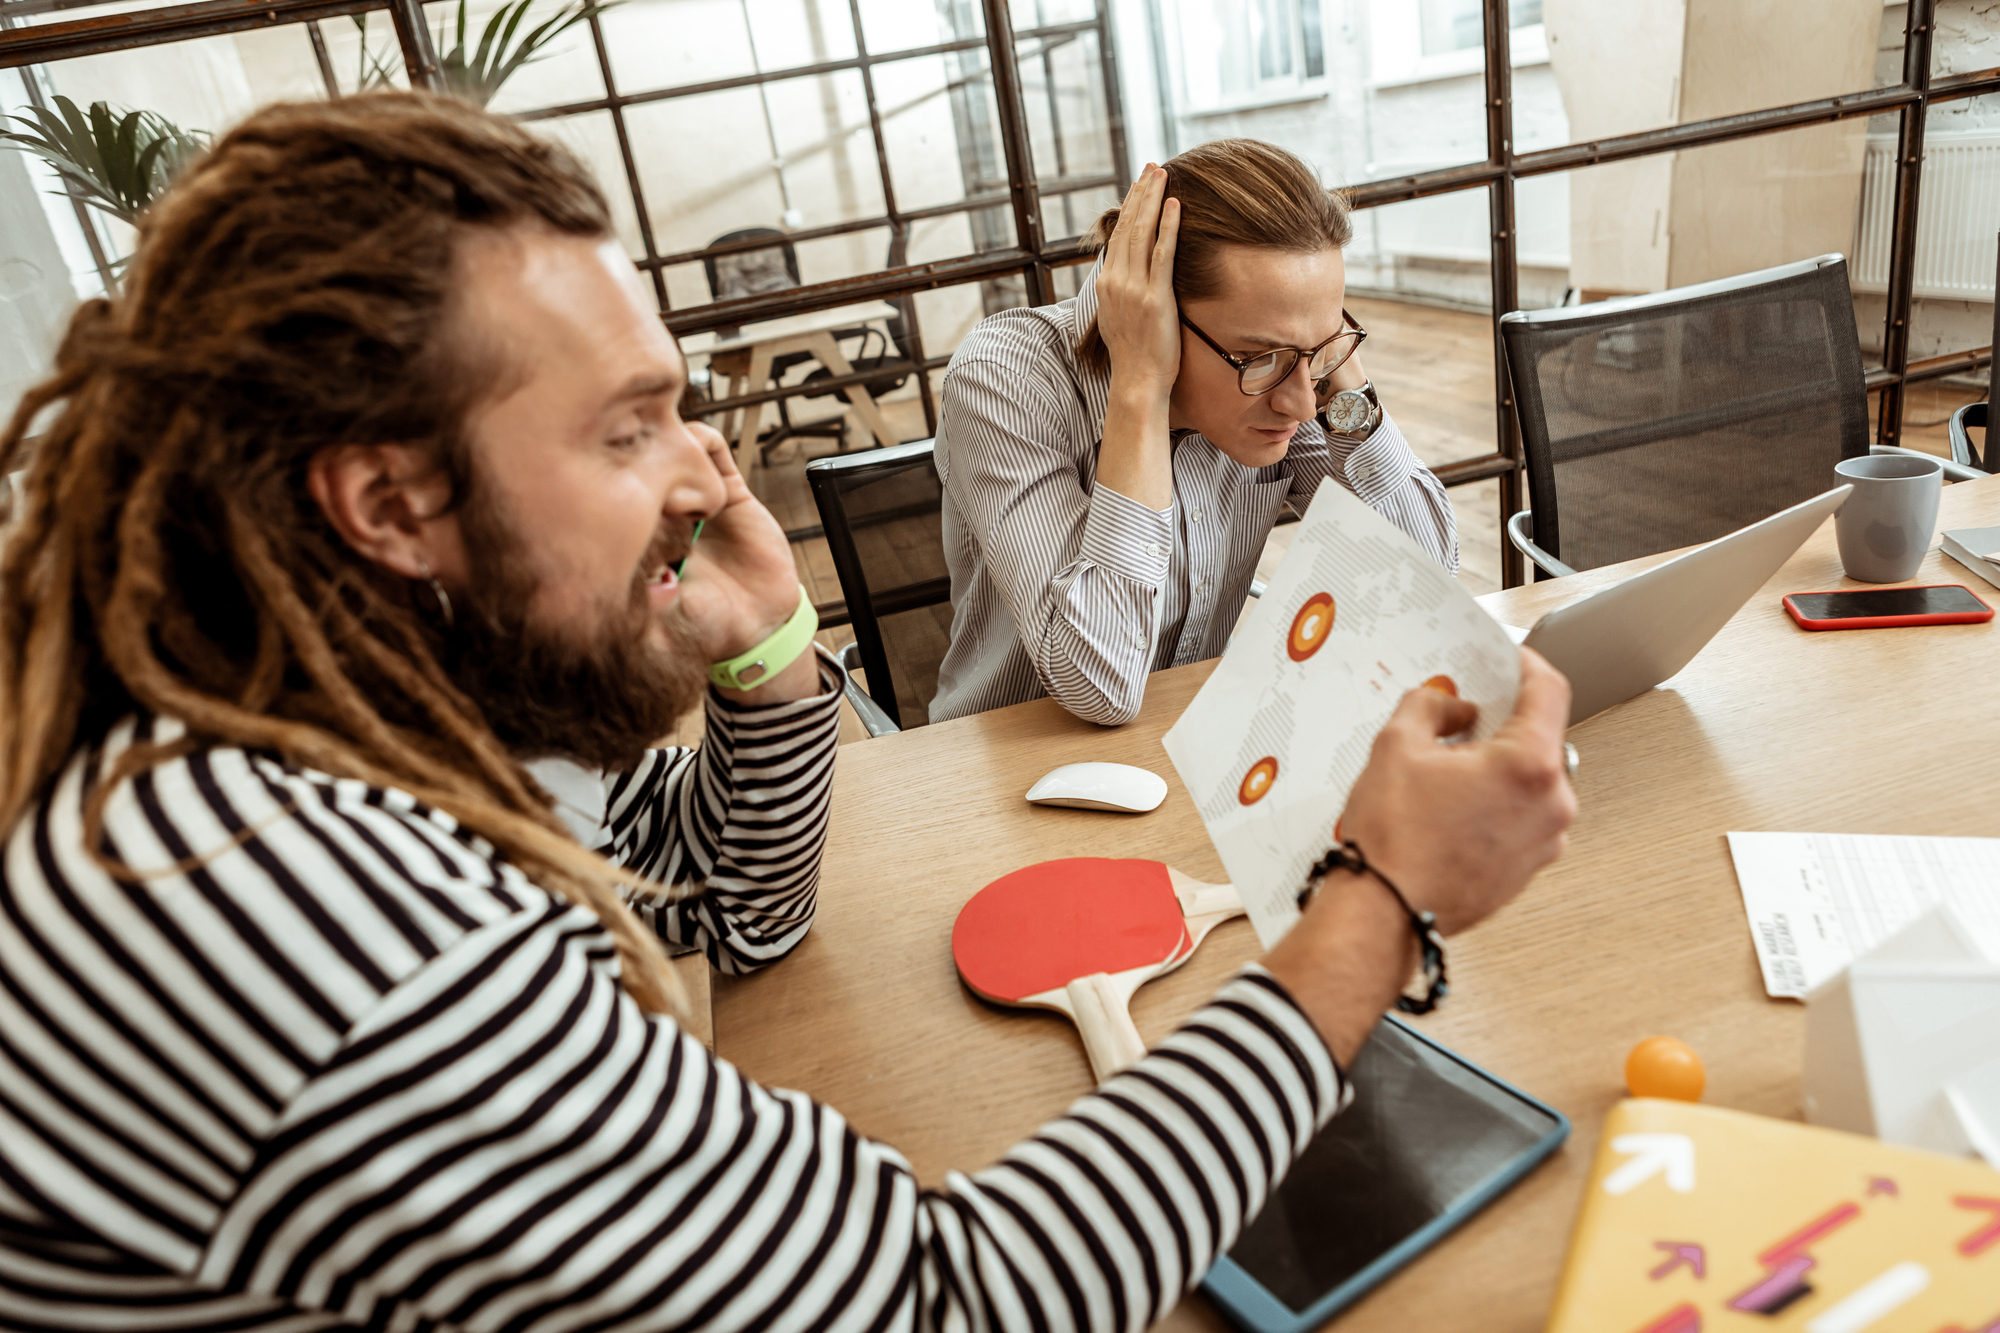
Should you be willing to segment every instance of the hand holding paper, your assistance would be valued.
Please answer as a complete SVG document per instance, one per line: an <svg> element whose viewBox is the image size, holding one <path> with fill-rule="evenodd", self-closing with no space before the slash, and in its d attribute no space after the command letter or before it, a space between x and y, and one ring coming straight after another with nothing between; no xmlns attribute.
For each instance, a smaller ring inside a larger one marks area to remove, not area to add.
<svg viewBox="0 0 2000 1333"><path fill-rule="evenodd" d="M1164 741L1267 948L1291 928L1304 873L1332 844L1335 822L1402 885L1415 902L1438 911L1447 929L1462 928L1511 897L1535 868L1557 853L1575 805L1562 776L1561 742L1569 694L1562 678L1538 658L1528 667L1501 628L1403 533L1335 484L1317 495L1285 561L1214 673ZM1438 741L1469 726L1473 744L1453 748ZM1514 721L1517 691L1526 697ZM1432 686L1405 702L1413 687Z"/></svg>

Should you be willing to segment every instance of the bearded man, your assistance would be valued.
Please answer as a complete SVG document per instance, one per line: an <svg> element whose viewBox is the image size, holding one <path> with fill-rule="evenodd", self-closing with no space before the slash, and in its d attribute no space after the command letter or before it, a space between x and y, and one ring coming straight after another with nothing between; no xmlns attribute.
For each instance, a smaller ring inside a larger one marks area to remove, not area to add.
<svg viewBox="0 0 2000 1333"><path fill-rule="evenodd" d="M569 156L500 117L412 94L267 108L221 139L146 218L125 294L77 313L47 382L24 399L0 443L0 466L33 455L0 584L0 1327L45 1329L1138 1327L1163 1314L1200 1276L1348 1092L1340 1072L1413 966L1406 911L1368 876L1339 869L1289 938L1153 1054L987 1170L925 1192L893 1149L857 1137L833 1110L749 1083L680 1028L662 941L694 945L729 972L780 957L810 926L835 741L836 673L811 651L790 549L713 434L678 417L686 369L617 243L599 191ZM1418 690L1392 721L1343 819L1375 864L1449 931L1496 909L1558 848L1573 807L1558 755L1567 689L1530 657L1519 711L1492 743L1438 746L1471 720L1467 704ZM605 817L585 850L521 761L547 754L606 769ZM703 691L707 737L698 750L646 750Z"/></svg>

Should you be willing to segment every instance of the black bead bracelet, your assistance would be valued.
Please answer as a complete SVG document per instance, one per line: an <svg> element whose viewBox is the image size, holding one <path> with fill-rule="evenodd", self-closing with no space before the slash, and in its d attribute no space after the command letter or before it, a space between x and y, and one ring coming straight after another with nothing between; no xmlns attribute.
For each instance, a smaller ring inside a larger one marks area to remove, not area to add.
<svg viewBox="0 0 2000 1333"><path fill-rule="evenodd" d="M1400 889L1379 870L1370 864L1358 844L1350 840L1335 845L1308 872L1306 884L1298 894L1298 904L1302 910L1317 893L1321 878L1335 869L1371 876L1387 888L1407 915L1420 946L1425 989L1422 995L1401 994L1397 997L1396 1008L1401 1012L1418 1015L1431 1013L1449 993L1442 937L1437 928L1434 912L1414 908Z"/></svg>

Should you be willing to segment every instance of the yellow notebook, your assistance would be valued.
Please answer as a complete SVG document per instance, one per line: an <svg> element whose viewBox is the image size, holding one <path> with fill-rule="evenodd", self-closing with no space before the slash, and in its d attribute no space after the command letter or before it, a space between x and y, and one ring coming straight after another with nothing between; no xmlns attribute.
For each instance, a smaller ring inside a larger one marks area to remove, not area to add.
<svg viewBox="0 0 2000 1333"><path fill-rule="evenodd" d="M2000 1333L2000 1172L1980 1163L1885 1144L1875 1139L1694 1104L1644 1099L1621 1102L1609 1115L1575 1230L1549 1333Z"/></svg>

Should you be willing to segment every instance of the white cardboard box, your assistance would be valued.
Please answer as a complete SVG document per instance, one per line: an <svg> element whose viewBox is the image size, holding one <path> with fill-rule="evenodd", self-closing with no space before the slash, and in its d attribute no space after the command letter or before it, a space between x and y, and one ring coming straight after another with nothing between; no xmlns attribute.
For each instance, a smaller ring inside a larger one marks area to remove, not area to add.
<svg viewBox="0 0 2000 1333"><path fill-rule="evenodd" d="M1876 1136L1885 1141L1956 1154L1976 1152L2000 1166L2000 965L1985 956L1951 908L1943 905L1915 921L1809 994L1804 1067L1804 1110L1810 1123Z"/></svg>

